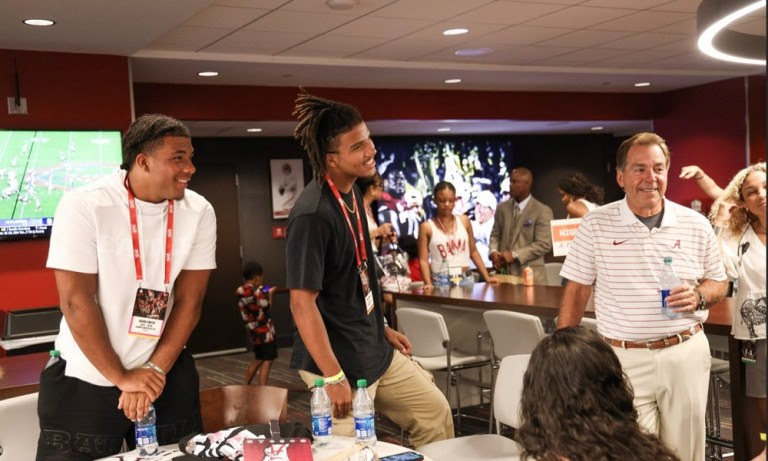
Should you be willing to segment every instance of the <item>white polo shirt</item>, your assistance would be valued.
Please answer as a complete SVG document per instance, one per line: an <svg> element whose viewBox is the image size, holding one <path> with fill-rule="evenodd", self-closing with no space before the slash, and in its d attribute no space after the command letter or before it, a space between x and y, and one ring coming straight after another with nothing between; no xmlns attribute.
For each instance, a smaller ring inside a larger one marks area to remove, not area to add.
<svg viewBox="0 0 768 461"><path fill-rule="evenodd" d="M592 211L582 219L560 274L565 278L584 285L593 285L598 332L604 336L622 340L646 340L672 335L707 319L708 310L686 313L672 320L662 314L658 277L665 257L671 257L673 268L684 283L695 287L705 279L724 281L726 277L716 238L711 226L704 216L664 198L664 214L660 227L649 230L631 211L625 198Z"/></svg>

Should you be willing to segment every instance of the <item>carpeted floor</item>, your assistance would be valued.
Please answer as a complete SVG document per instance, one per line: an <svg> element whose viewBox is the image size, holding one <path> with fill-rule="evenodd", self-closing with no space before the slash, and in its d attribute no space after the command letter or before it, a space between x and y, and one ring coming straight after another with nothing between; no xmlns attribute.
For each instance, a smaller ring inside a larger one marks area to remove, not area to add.
<svg viewBox="0 0 768 461"><path fill-rule="evenodd" d="M288 389L288 420L301 422L309 427L311 423L309 410L310 392L298 375L297 371L288 367L291 352L291 348L280 348L278 354L278 359L274 361L270 374L268 384ZM253 359L253 354L249 352L235 354L202 358L198 358L196 362L200 377L200 388L205 389L232 384L242 384L245 372ZM486 433L488 428L488 405L467 408L467 413L485 421L463 418L462 423L462 435ZM729 440L732 436L729 385L725 381L719 390L720 400L722 436ZM377 432L380 439L392 443L400 444L400 429L392 422L383 417L377 420ZM503 431L503 435L512 436L512 429ZM725 454L732 450L724 449Z"/></svg>

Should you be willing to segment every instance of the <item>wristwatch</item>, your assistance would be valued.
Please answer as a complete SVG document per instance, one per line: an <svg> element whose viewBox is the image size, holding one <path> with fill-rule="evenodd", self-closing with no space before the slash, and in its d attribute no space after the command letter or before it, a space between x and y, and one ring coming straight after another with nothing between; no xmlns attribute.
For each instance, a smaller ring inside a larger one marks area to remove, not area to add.
<svg viewBox="0 0 768 461"><path fill-rule="evenodd" d="M694 292L698 295L699 299L698 304L697 302L696 310L699 311L704 310L708 308L706 299L700 291L694 288Z"/></svg>

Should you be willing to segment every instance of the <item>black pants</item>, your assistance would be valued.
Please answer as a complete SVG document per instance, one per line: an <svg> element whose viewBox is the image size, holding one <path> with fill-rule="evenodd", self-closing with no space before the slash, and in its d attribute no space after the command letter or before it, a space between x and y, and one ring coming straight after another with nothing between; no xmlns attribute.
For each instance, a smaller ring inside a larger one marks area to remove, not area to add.
<svg viewBox="0 0 768 461"><path fill-rule="evenodd" d="M116 387L106 387L93 385L75 378L64 376L66 361L62 360L41 372L38 411L41 432L38 443L37 460L90 460L119 453L124 440L132 450L135 446L135 424L124 416L123 411L116 409L121 391ZM185 349L166 376L166 384L160 397L153 403L157 416L157 436L160 445L175 443L182 437L194 432L202 432L199 398L199 376L195 367L194 360Z"/></svg>

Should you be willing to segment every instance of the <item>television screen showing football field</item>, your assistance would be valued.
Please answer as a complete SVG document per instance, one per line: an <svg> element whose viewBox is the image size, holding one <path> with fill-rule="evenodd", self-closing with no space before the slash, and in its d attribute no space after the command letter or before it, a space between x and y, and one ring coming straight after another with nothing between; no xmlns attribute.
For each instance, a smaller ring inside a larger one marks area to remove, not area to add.
<svg viewBox="0 0 768 461"><path fill-rule="evenodd" d="M9 240L49 236L56 207L63 194L67 191L89 183L118 169L121 162L121 136L119 131L44 131L0 130L0 240Z"/></svg>

